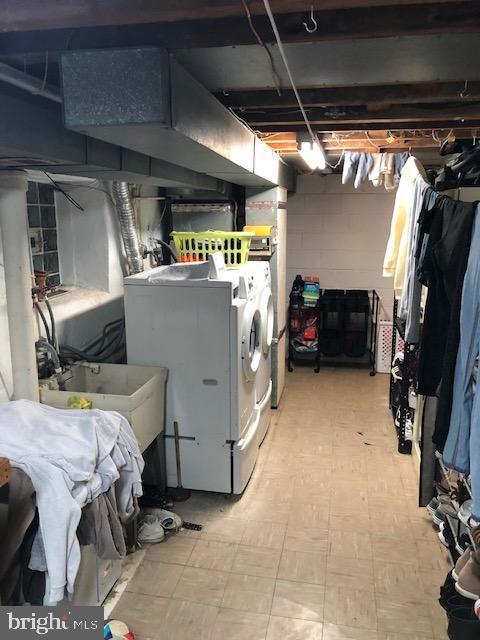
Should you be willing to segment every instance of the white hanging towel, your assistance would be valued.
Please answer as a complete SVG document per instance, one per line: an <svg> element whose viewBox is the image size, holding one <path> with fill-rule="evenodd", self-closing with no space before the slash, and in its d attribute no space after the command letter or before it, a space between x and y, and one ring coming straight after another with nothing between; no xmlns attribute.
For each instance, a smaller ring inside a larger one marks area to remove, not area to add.
<svg viewBox="0 0 480 640"><path fill-rule="evenodd" d="M395 159L394 154L388 153L382 153L381 156L381 164L380 171L384 179L384 185L386 190L390 191L394 190L397 186L395 180Z"/></svg>
<svg viewBox="0 0 480 640"><path fill-rule="evenodd" d="M375 187L381 186L383 178L381 171L382 155L381 153L375 153L371 154L373 163L369 173L369 179Z"/></svg>

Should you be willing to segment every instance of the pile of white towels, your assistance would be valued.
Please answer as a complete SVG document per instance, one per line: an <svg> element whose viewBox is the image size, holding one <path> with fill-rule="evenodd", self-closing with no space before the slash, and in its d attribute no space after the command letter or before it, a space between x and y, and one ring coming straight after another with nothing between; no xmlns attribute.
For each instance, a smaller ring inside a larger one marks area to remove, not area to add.
<svg viewBox="0 0 480 640"><path fill-rule="evenodd" d="M80 562L80 548L76 532L80 520L82 507L110 489L114 483L120 520L126 521L136 512L137 498L142 495L141 476L144 464L136 439L127 420L120 413L97 410L61 410L30 401L20 400L0 405L0 457L9 458L12 467L20 469L30 478L36 493L36 498L48 572L49 602L54 604L64 599L66 587L68 594L72 594Z"/></svg>

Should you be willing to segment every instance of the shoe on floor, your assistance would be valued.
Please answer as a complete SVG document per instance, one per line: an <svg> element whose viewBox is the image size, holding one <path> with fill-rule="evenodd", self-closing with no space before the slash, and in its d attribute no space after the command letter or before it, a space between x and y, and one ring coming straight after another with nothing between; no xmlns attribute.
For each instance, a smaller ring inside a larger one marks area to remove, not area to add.
<svg viewBox="0 0 480 640"><path fill-rule="evenodd" d="M426 509L432 517L436 510L439 506L439 502L436 496L427 504Z"/></svg>
<svg viewBox="0 0 480 640"><path fill-rule="evenodd" d="M472 511L472 500L470 499L463 503L460 508L458 512L458 517L461 522L468 526L469 522L471 521Z"/></svg>
<svg viewBox="0 0 480 640"><path fill-rule="evenodd" d="M453 579L457 582L460 574L462 570L470 559L471 557L471 548L469 547L457 561L453 570L452 571L452 575Z"/></svg>
<svg viewBox="0 0 480 640"><path fill-rule="evenodd" d="M155 544L163 541L165 537L165 532L160 520L157 516L150 514L146 514L140 522L138 529L137 539L140 546L147 544Z"/></svg>
<svg viewBox="0 0 480 640"><path fill-rule="evenodd" d="M435 511L432 517L433 522L438 526L439 526L446 521L446 515L441 510L439 506Z"/></svg>
<svg viewBox="0 0 480 640"><path fill-rule="evenodd" d="M458 575L458 579L456 583L456 591L468 599L475 600L480 599L480 566L475 558L475 554L472 554Z"/></svg>
<svg viewBox="0 0 480 640"><path fill-rule="evenodd" d="M183 524L183 520L179 515L167 510L163 509L154 508L150 508L145 511L146 514L154 516L158 520L165 531L177 531L181 528Z"/></svg>

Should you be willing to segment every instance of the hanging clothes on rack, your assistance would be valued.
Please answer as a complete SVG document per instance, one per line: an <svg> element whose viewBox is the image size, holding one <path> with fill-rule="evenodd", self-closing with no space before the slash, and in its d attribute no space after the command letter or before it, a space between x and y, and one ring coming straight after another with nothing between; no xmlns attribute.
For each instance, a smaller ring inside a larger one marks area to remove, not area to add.
<svg viewBox="0 0 480 640"><path fill-rule="evenodd" d="M395 189L397 185L394 178L395 166L394 154L388 153L382 153L381 156L381 163L380 170L385 188L387 191L391 191Z"/></svg>
<svg viewBox="0 0 480 640"><path fill-rule="evenodd" d="M431 249L423 264L428 274L428 291L420 350L418 378L418 393L425 395L438 395L439 399L434 439L439 451L443 451L449 425L455 365L460 335L460 320L461 294L470 248L473 223L476 208L474 204L454 200L447 196L438 196L430 212L435 221L430 227L429 242Z"/></svg>
<svg viewBox="0 0 480 640"><path fill-rule="evenodd" d="M383 178L381 171L382 159L382 153L373 153L372 156L372 166L369 173L369 179L375 187L381 186Z"/></svg>
<svg viewBox="0 0 480 640"><path fill-rule="evenodd" d="M384 277L394 277L394 287L396 297L400 298L402 294L404 285L410 233L411 227L410 223L412 216L416 219L423 202L415 198L415 186L418 175L425 179L425 171L421 163L412 156L404 165L395 201L390 233L384 260L383 271Z"/></svg>
<svg viewBox="0 0 480 640"><path fill-rule="evenodd" d="M452 408L447 437L443 454L444 464L462 473L471 473L473 502L472 517L475 521L480 522L480 394L476 394L475 371L480 353L480 205L476 211L471 248L464 280L461 301L460 324L460 342L455 369Z"/></svg>
<svg viewBox="0 0 480 640"><path fill-rule="evenodd" d="M408 238L406 267L401 299L398 310L398 317L405 321L405 341L414 344L418 343L420 336L420 325L422 285L417 276L417 271L420 258L417 249L420 233L418 221L422 216L425 200L425 194L431 188L420 173L414 181L412 205L409 228L407 228Z"/></svg>

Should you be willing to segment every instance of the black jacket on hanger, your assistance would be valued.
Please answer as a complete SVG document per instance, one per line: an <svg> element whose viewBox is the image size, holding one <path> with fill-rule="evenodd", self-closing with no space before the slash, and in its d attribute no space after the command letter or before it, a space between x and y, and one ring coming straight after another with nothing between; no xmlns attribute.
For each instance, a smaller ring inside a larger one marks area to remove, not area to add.
<svg viewBox="0 0 480 640"><path fill-rule="evenodd" d="M446 196L440 196L431 209L430 250L424 262L423 273L429 287L428 292L420 350L418 378L418 392L423 395L434 396L440 390L435 430L433 438L439 451L442 451L448 434L453 394L453 383L460 336L460 314L463 282L467 265L470 248L473 223L477 205L454 200Z"/></svg>

